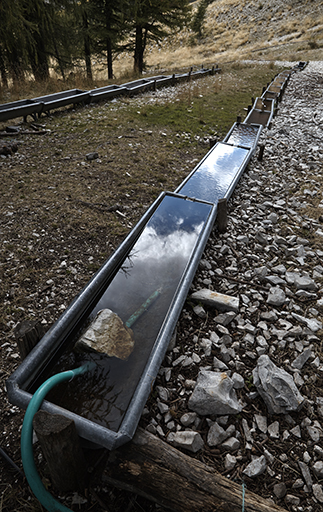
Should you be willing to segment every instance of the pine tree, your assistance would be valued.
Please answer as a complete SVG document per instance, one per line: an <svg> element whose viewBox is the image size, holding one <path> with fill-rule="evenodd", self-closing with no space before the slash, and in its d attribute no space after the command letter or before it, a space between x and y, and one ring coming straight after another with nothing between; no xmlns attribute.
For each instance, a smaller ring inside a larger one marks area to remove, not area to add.
<svg viewBox="0 0 323 512"><path fill-rule="evenodd" d="M131 27L132 45L134 52L134 72L141 74L144 68L144 55L148 41L151 40L159 43L163 38L171 32L179 31L189 19L190 9L189 0L136 0L132 4L132 6L128 12L128 21L133 20L130 24Z"/></svg>

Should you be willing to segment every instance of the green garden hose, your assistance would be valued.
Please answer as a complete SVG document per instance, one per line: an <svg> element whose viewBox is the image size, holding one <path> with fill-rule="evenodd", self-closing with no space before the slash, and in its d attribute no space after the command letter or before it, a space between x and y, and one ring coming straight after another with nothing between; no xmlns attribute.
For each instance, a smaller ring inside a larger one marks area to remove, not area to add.
<svg viewBox="0 0 323 512"><path fill-rule="evenodd" d="M94 366L94 363L89 362L79 368L62 372L55 375L46 380L37 390L30 401L25 414L22 428L21 439L21 454L24 471L28 482L31 489L41 504L45 507L48 512L71 512L71 510L60 503L46 490L37 471L34 460L32 440L33 434L33 417L40 407L47 393L56 385L66 380L70 380L77 376L86 372Z"/></svg>

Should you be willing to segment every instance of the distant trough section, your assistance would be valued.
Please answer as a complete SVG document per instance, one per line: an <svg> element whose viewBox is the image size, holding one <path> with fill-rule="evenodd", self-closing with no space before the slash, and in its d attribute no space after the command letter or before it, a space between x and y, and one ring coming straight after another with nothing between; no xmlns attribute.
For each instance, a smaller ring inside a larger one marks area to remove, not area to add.
<svg viewBox="0 0 323 512"><path fill-rule="evenodd" d="M207 75L212 75L221 71L217 65L210 68L202 68L194 72L192 67L188 73L168 75L160 75L137 80L120 85L111 85L87 91L76 89L72 89L32 99L21 100L0 105L0 122L4 122L11 119L22 117L26 123L28 115L36 121L43 114L48 114L52 110L71 105L95 103L104 100L110 100L118 96L132 96L146 91L168 86L198 78Z"/></svg>

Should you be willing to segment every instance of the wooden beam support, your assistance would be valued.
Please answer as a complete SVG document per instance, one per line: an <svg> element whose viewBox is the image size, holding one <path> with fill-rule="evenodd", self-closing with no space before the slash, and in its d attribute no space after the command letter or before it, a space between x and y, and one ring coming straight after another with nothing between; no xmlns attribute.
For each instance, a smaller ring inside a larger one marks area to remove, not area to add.
<svg viewBox="0 0 323 512"><path fill-rule="evenodd" d="M40 409L34 416L33 421L33 426L41 447L48 466L52 483L58 491L63 492L79 490L83 490L84 486L86 471L86 463L74 422L62 415L55 414L51 414Z"/></svg>
<svg viewBox="0 0 323 512"><path fill-rule="evenodd" d="M227 198L223 198L218 200L217 209L217 214L216 223L219 233L223 233L226 232L228 223L227 208Z"/></svg>
<svg viewBox="0 0 323 512"><path fill-rule="evenodd" d="M17 344L21 359L24 360L29 353L41 339L45 333L44 329L40 321L31 321L27 320L18 324L15 329L14 333Z"/></svg>
<svg viewBox="0 0 323 512"><path fill-rule="evenodd" d="M175 512L198 512L202 510L206 512L240 512L244 510L250 512L286 512L286 510L263 498L249 491L240 484L233 482L217 473L213 468L181 452L148 432L138 428L133 440L125 445L109 453L106 467L102 476L103 481L125 490L133 492L151 500Z"/></svg>

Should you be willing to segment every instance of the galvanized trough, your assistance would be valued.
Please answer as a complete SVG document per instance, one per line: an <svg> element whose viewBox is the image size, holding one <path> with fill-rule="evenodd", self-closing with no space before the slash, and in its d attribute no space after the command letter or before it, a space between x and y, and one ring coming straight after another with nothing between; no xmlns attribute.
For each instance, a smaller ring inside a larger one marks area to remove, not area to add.
<svg viewBox="0 0 323 512"><path fill-rule="evenodd" d="M73 104L74 105L81 103L88 103L90 98L89 91L85 91L78 89L72 89L52 94L43 96L33 99L37 102L41 102L43 106L40 114L44 112L48 112L51 110Z"/></svg>
<svg viewBox="0 0 323 512"><path fill-rule="evenodd" d="M173 333L203 251L215 221L216 209L215 204L189 199L177 194L163 192L109 260L103 266L55 324L22 363L6 383L9 401L26 409L34 391L48 376L90 360L96 364L94 370L58 389L43 404L43 408L50 412L64 415L74 420L80 435L93 443L112 449L130 440L134 432ZM125 322L151 294L158 292L158 297L148 310L144 312L133 326L134 349L126 361L99 352L84 350L77 343L85 330L98 312L107 308L115 312Z"/></svg>
<svg viewBox="0 0 323 512"><path fill-rule="evenodd" d="M42 407L49 412L62 414L74 420L80 435L91 442L109 449L118 447L131 439L136 429L145 403L149 395L173 333L205 246L215 222L218 200L230 197L240 177L254 154L263 125L244 123L234 124L223 141L216 144L173 193L164 191L153 204L111 257L104 264L49 331L6 382L10 403L26 408L35 390L51 375L63 370L76 367L87 361L95 362L94 369L51 393ZM127 347L118 345L108 352L86 344L98 326L97 319L108 311L115 313L128 335ZM156 81L142 80L140 84L133 82L126 84L129 90L149 86ZM267 102L271 98L261 97Z"/></svg>
<svg viewBox="0 0 323 512"><path fill-rule="evenodd" d="M115 85L111 85L107 86L91 90L89 93L90 98L90 102L96 102L104 100L109 100L121 95L125 94L125 90L123 86Z"/></svg>
<svg viewBox="0 0 323 512"><path fill-rule="evenodd" d="M30 115L36 120L37 115L42 111L43 105L41 101L26 99L28 100L21 100L0 105L0 123L16 117L23 117L26 122L27 116Z"/></svg>

